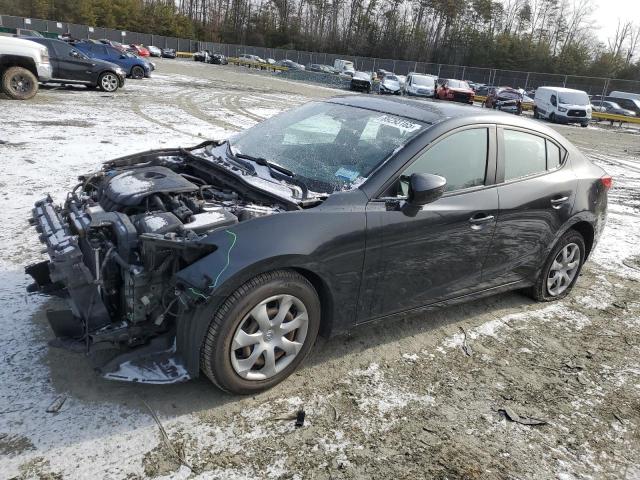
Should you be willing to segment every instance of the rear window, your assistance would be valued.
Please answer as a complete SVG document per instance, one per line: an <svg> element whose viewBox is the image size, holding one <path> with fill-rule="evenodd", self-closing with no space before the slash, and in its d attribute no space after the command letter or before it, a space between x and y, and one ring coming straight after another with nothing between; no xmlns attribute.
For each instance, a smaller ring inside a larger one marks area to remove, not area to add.
<svg viewBox="0 0 640 480"><path fill-rule="evenodd" d="M525 177L542 173L548 170L553 170L561 166L564 155L564 150L554 143L542 137L524 132L513 130L504 130L504 180L507 181Z"/></svg>

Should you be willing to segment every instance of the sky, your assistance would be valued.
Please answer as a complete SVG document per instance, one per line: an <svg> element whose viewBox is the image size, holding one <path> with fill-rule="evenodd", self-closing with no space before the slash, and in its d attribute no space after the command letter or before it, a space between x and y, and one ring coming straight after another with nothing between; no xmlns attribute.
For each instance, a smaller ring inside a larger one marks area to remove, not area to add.
<svg viewBox="0 0 640 480"><path fill-rule="evenodd" d="M595 32L599 39L606 43L607 39L615 36L616 29L619 17L625 20L630 19L640 26L640 0L592 0L596 8L592 16L594 23L594 27L601 27Z"/></svg>

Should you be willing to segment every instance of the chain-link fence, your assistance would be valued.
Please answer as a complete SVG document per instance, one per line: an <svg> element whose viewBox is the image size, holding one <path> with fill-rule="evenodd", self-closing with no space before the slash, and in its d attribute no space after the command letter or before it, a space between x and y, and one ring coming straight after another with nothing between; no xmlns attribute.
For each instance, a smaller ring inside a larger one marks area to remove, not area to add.
<svg viewBox="0 0 640 480"><path fill-rule="evenodd" d="M498 87L507 85L528 90L543 86L558 86L583 90L590 95L605 95L615 90L640 94L640 81L516 71L389 59L385 59L282 49L206 42L157 35L72 24L61 22L0 15L0 27L22 28L59 34L69 32L72 36L82 39L107 39L129 44L155 45L160 48L173 48L182 52L193 52L203 49L222 53L229 57L236 57L242 54L253 54L265 59L270 58L277 60L289 59L304 65L312 64L333 65L336 59L343 59L353 61L356 70L375 71L382 69L403 75L413 72L432 74L442 78L456 78Z"/></svg>

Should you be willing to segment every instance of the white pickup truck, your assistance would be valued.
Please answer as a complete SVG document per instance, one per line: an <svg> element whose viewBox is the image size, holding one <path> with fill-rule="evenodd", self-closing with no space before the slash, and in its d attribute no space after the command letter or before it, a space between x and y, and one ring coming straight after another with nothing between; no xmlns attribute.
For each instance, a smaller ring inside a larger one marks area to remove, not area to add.
<svg viewBox="0 0 640 480"><path fill-rule="evenodd" d="M32 98L38 91L38 82L50 80L52 76L52 71L47 48L37 43L19 38L4 36L0 36L0 90L11 99L25 100Z"/></svg>

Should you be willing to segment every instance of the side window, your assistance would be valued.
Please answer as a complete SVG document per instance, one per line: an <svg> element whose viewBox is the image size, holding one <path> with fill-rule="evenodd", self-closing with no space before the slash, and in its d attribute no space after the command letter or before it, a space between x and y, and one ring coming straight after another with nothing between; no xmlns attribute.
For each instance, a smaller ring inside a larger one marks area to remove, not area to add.
<svg viewBox="0 0 640 480"><path fill-rule="evenodd" d="M122 52L112 47L105 47L107 51L107 55L110 59L111 58L117 59L121 57L122 53Z"/></svg>
<svg viewBox="0 0 640 480"><path fill-rule="evenodd" d="M547 152L547 169L552 170L559 167L561 165L562 157L562 152L560 148L555 144L547 140L546 142Z"/></svg>
<svg viewBox="0 0 640 480"><path fill-rule="evenodd" d="M477 128L460 131L451 135L438 142L417 158L402 174L402 193L407 195L406 182L411 174L418 173L437 174L447 179L446 191L453 191L483 185L485 181L488 152L488 128Z"/></svg>
<svg viewBox="0 0 640 480"><path fill-rule="evenodd" d="M64 58L69 57L69 55L72 49L70 46L65 43L61 41L55 41L57 42L53 42L54 51L59 58Z"/></svg>
<svg viewBox="0 0 640 480"><path fill-rule="evenodd" d="M556 95L551 95L550 99L550 103L554 106L557 106L557 99Z"/></svg>
<svg viewBox="0 0 640 480"><path fill-rule="evenodd" d="M504 130L504 180L507 181L543 172L546 170L546 152L545 139L541 137L527 133L513 130Z"/></svg>

